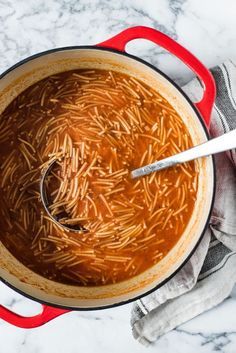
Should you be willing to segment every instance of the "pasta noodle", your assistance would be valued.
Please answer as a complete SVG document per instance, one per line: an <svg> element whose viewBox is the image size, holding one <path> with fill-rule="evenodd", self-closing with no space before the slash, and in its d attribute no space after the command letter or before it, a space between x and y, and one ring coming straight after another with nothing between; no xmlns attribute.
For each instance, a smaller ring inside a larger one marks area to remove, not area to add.
<svg viewBox="0 0 236 353"><path fill-rule="evenodd" d="M77 285L102 285L119 282L137 275L158 262L168 253L181 236L191 216L196 196L198 181L197 161L155 173L137 180L131 180L130 175L131 170L191 147L192 142L184 123L174 109L160 94L137 79L117 72L97 70L74 70L51 76L30 87L16 98L0 116L0 211L1 241L18 259L31 269L52 280ZM53 222L43 208L39 192L39 181L43 170L53 161L57 161L47 179L47 194L50 201L50 212L63 224L82 227L80 232L67 231Z"/></svg>

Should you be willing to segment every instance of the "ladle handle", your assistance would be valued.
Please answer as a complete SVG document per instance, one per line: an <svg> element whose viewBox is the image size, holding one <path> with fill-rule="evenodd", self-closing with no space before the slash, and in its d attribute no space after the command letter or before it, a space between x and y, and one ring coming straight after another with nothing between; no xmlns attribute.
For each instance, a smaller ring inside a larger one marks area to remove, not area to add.
<svg viewBox="0 0 236 353"><path fill-rule="evenodd" d="M131 177L135 178L150 174L150 173L164 169L175 165L193 160L202 157L204 157L221 152L236 148L236 129L235 129L225 134L210 140L204 143L182 152L153 163L134 170L131 173Z"/></svg>
<svg viewBox="0 0 236 353"><path fill-rule="evenodd" d="M97 46L115 49L124 52L127 44L132 40L141 38L146 39L153 42L162 47L168 51L173 54L188 66L197 76L201 80L203 87L203 95L200 101L195 104L197 108L205 122L206 126L209 127L210 123L211 113L215 98L215 92L216 92L214 80L210 72L195 56L182 46L174 40L168 36L161 32L155 29L143 26L137 26L126 29L113 37L101 43L97 44Z"/></svg>

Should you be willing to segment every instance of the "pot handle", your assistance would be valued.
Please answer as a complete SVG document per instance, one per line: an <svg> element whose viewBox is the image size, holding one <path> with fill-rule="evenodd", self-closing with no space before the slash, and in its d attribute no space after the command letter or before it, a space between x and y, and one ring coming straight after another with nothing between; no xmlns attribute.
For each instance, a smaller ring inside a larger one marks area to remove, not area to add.
<svg viewBox="0 0 236 353"><path fill-rule="evenodd" d="M146 39L155 43L159 45L173 54L177 57L189 67L197 76L201 81L203 85L203 95L201 100L195 104L206 124L208 128L210 124L211 113L213 106L215 98L215 83L213 78L209 70L192 54L190 52L175 41L163 33L155 29L143 26L135 26L137 27L132 27L125 30L111 38L101 43L97 44L98 47L103 47L115 49L124 52L127 44L129 42L132 40L141 38Z"/></svg>
<svg viewBox="0 0 236 353"><path fill-rule="evenodd" d="M13 325L22 328L33 328L41 326L50 321L58 316L70 311L70 310L63 309L52 307L46 305L42 305L42 312L39 314L30 317L22 316L8 309L1 305L0 306L0 318Z"/></svg>

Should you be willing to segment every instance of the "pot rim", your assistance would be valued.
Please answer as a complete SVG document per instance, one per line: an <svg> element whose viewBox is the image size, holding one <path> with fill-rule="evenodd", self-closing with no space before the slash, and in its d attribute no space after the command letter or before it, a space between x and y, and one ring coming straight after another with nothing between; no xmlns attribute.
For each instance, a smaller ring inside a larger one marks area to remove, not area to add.
<svg viewBox="0 0 236 353"><path fill-rule="evenodd" d="M216 174L215 157L211 155L211 159L213 172L212 189L212 198L206 222L201 234L200 234L197 242L186 258L173 273L160 283L144 293L127 300L107 305L94 307L83 308L66 305L55 304L32 296L19 289L0 276L0 281L18 293L29 299L48 306L75 311L86 311L107 309L119 306L133 302L145 296L150 294L164 285L172 278L175 276L191 257L199 245L203 237L208 225L213 207L215 198L216 186ZM128 53L124 51L120 51L115 49L93 45L83 45L79 46L68 46L51 49L34 54L26 58L21 60L0 74L0 80L15 69L33 60L46 55L62 51L86 49L112 52L116 54L121 55L140 62L155 71L162 76L180 92L187 102L190 105L201 124L207 138L209 140L210 136L208 130L200 113L195 105L183 90L166 74L161 71L161 70L150 63L134 55Z"/></svg>

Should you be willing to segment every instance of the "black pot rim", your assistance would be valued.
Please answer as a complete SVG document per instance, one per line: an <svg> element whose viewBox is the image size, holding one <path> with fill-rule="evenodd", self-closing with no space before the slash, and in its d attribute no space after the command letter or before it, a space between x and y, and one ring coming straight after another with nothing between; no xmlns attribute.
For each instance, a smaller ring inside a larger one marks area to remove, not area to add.
<svg viewBox="0 0 236 353"><path fill-rule="evenodd" d="M103 305L96 307L75 307L67 305L55 304L35 297L19 289L0 276L0 280L9 287L15 291L29 299L52 307L74 311L87 311L108 309L130 303L139 299L153 292L161 287L176 275L176 274L187 262L193 254L197 248L201 241L208 225L213 207L214 202L215 198L216 182L216 172L215 161L214 156L211 156L212 163L213 169L213 188L212 199L207 219L204 227L202 232L199 236L199 238L197 242L186 258L174 272L164 280L160 283L144 293L133 298L116 303L111 304L103 306ZM159 69L142 59L130 54L113 49L104 47L100 47L88 45L84 45L82 46L73 46L61 47L48 50L32 55L20 61L5 71L0 75L0 79L4 78L4 77L15 69L23 65L28 62L38 58L46 55L51 54L62 51L86 49L106 51L121 55L137 61L147 66L161 75L168 81L180 92L187 102L191 106L199 120L203 128L207 138L210 139L209 133L206 127L201 115L194 104L182 89L168 76Z"/></svg>

